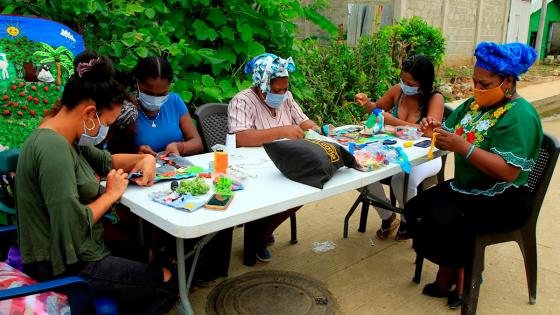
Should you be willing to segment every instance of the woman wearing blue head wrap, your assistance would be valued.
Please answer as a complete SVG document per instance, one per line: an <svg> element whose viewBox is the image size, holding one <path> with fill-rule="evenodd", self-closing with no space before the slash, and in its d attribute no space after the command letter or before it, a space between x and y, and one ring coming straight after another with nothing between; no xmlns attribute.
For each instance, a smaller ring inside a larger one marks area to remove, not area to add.
<svg viewBox="0 0 560 315"><path fill-rule="evenodd" d="M284 59L273 54L268 53L256 57L247 64L244 71L252 77L253 87L240 92L230 101L228 108L228 132L236 134L236 143L238 147L254 147L261 146L265 143L280 139L302 139L307 129L319 130L318 126L304 114L289 91L289 72L293 72L296 68L291 58ZM245 229L245 250L244 263L252 266L255 262L255 258L263 262L271 261L272 257L266 246L274 241L273 231L292 214L300 208L297 207L278 214L260 219L246 224ZM256 255L248 252L251 248L256 248Z"/></svg>
<svg viewBox="0 0 560 315"><path fill-rule="evenodd" d="M537 55L533 48L523 44L500 44L484 42L479 44L474 53L477 59L473 75L474 95L455 110L443 124L430 116L428 120L437 134L436 147L455 153L455 175L453 180L441 184L412 199L404 208L413 238L413 246L417 253L439 265L436 281L425 286L423 293L435 297L448 297L449 307L458 307L462 304L463 268L472 261L472 250L475 233L487 233L511 230L522 226L527 220L531 202L531 195L527 187L528 176L538 157L543 135L540 119L532 105L516 92L516 82L521 74L527 71L536 59Z"/></svg>

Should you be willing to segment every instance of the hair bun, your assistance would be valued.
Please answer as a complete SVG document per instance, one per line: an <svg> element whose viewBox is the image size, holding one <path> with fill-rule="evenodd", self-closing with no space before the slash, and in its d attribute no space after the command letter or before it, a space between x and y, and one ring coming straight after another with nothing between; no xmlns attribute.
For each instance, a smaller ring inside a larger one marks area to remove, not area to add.
<svg viewBox="0 0 560 315"><path fill-rule="evenodd" d="M87 50L77 55L74 61L74 77L91 81L105 81L109 80L114 76L115 72L111 62L108 58L104 56L99 56L95 51Z"/></svg>

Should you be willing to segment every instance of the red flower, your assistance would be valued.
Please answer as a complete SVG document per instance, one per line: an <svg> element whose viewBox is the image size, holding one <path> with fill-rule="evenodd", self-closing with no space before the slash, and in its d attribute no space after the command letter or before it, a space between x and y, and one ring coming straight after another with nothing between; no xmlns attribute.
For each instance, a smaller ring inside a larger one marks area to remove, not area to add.
<svg viewBox="0 0 560 315"><path fill-rule="evenodd" d="M458 128L456 131L456 134L460 136L462 136L463 132L464 132L464 128L460 127L462 128Z"/></svg>
<svg viewBox="0 0 560 315"><path fill-rule="evenodd" d="M20 105L18 103L14 103L13 106L15 108L16 108Z"/></svg>
<svg viewBox="0 0 560 315"><path fill-rule="evenodd" d="M35 104L38 104L39 103L39 99L37 98L34 99Z"/></svg>
<svg viewBox="0 0 560 315"><path fill-rule="evenodd" d="M29 107L24 105L22 108L23 110L27 110L28 108Z"/></svg>
<svg viewBox="0 0 560 315"><path fill-rule="evenodd" d="M7 104L7 106L9 106L13 104L13 101L10 100Z"/></svg>
<svg viewBox="0 0 560 315"><path fill-rule="evenodd" d="M58 85L56 88L56 91L60 91L60 87Z"/></svg>
<svg viewBox="0 0 560 315"><path fill-rule="evenodd" d="M4 95L3 99L4 101L8 100L9 96L8 98L8 95Z"/></svg>
<svg viewBox="0 0 560 315"><path fill-rule="evenodd" d="M45 100L44 98L43 103L48 104L48 100L46 98Z"/></svg>
<svg viewBox="0 0 560 315"><path fill-rule="evenodd" d="M30 101L34 98L32 96L28 96L27 100Z"/></svg>
<svg viewBox="0 0 560 315"><path fill-rule="evenodd" d="M14 92L17 88L17 86L16 85L12 85L12 90L14 90Z"/></svg>
<svg viewBox="0 0 560 315"><path fill-rule="evenodd" d="M19 84L19 87L23 87L24 85L23 81L22 83L21 81Z"/></svg>
<svg viewBox="0 0 560 315"><path fill-rule="evenodd" d="M36 91L37 87L36 89L36 86L32 86L31 89L34 91Z"/></svg>
<svg viewBox="0 0 560 315"><path fill-rule="evenodd" d="M49 111L50 110L46 109L44 111L44 116L48 115Z"/></svg>
<svg viewBox="0 0 560 315"><path fill-rule="evenodd" d="M22 111L18 111L18 113L16 113L20 116L24 116L23 115Z"/></svg>
<svg viewBox="0 0 560 315"><path fill-rule="evenodd" d="M43 88L45 92L48 92L49 88L46 86Z"/></svg>
<svg viewBox="0 0 560 315"><path fill-rule="evenodd" d="M25 95L25 92L21 92L18 94L22 97L26 96Z"/></svg>
<svg viewBox="0 0 560 315"><path fill-rule="evenodd" d="M9 116L10 115L10 111L8 110L4 110L3 114L6 116Z"/></svg>
<svg viewBox="0 0 560 315"><path fill-rule="evenodd" d="M475 135L474 131L470 131L472 132L467 133L466 138L467 141L472 144L473 143L475 139Z"/></svg>
<svg viewBox="0 0 560 315"><path fill-rule="evenodd" d="M30 114L33 116L37 115L36 114L35 110L30 110Z"/></svg>

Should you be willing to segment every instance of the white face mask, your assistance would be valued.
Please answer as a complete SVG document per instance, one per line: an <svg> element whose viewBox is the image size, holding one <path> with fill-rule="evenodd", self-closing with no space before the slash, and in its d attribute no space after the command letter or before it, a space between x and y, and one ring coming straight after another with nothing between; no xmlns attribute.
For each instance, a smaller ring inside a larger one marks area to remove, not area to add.
<svg viewBox="0 0 560 315"><path fill-rule="evenodd" d="M140 91L138 91L138 99L140 103L146 110L151 111L158 111L165 103L168 99L170 95L160 96L155 96L149 95Z"/></svg>
<svg viewBox="0 0 560 315"><path fill-rule="evenodd" d="M87 128L86 126L86 122L84 121L83 123L84 131L80 138L79 142L78 143L79 146L94 146L100 144L106 137L108 133L109 127L109 126L102 124L101 123L98 115L96 112L96 116L99 124L99 129L96 135L95 136L91 136L87 134L88 129L89 130L93 130L95 127L95 123L92 128Z"/></svg>

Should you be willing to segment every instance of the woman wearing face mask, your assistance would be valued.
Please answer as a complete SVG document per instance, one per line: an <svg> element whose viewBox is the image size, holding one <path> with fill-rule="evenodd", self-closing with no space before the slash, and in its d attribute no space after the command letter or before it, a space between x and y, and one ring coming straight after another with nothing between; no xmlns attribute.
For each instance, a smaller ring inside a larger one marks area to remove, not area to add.
<svg viewBox="0 0 560 315"><path fill-rule="evenodd" d="M436 144L437 148L455 153L455 178L431 189L407 203L405 211L413 236L413 244L416 251L429 260L439 265L436 281L425 286L423 293L435 297L448 297L449 307L460 307L463 284L463 267L472 260L472 249L475 233L488 233L505 231L519 227L526 221L532 198L527 187L528 176L538 157L543 134L539 116L531 104L516 93L516 82L521 74L527 71L537 57L535 50L527 45L516 43L499 45L495 43L483 42L476 49L475 54L477 61L473 73L474 96L457 108L444 123L432 119L428 122L438 134Z"/></svg>
<svg viewBox="0 0 560 315"><path fill-rule="evenodd" d="M88 280L97 294L115 299L123 313L163 313L173 306L177 296L177 286L169 269L153 266L146 263L113 256L106 247L102 236L103 230L100 220L110 207L121 198L128 185L127 172L142 171L144 175L136 184L143 186L151 185L155 176L155 159L151 155L139 154L123 154L111 155L94 147L103 141L109 127L120 113L119 90L113 78L113 67L108 59L89 52L76 57L76 73L68 80L62 95L62 107L55 116L47 120L28 137L21 150L17 168L16 198L17 210L18 242L26 272L39 281L71 275L79 275ZM100 176L108 178L105 193L100 193Z"/></svg>
<svg viewBox="0 0 560 315"><path fill-rule="evenodd" d="M178 94L170 92L170 86L173 76L173 72L171 66L167 60L161 57L147 57L139 61L133 72L133 76L137 84L136 98L138 106L138 114L135 131L135 143L139 153L155 155L160 152L167 154L190 155L202 152L203 148L201 137L193 123L187 107Z"/></svg>
<svg viewBox="0 0 560 315"><path fill-rule="evenodd" d="M240 92L230 101L228 108L228 125L230 133L236 133L237 147L252 147L261 146L265 143L284 138L291 139L302 139L306 130L310 129L319 130L318 126L306 116L294 100L292 94L288 91L289 83L289 72L296 70L292 58L284 59L272 54L267 53L254 58L245 67L245 73L252 75L253 87ZM245 231L255 243L257 248L256 258L263 262L269 262L272 257L266 246L274 243L273 231L293 213L299 209L298 207L284 212L248 223L245 227Z"/></svg>
<svg viewBox="0 0 560 315"><path fill-rule="evenodd" d="M393 87L378 101L374 103L368 100L367 96L362 93L357 94L355 98L358 103L363 106L367 113L376 108L384 109L385 125L416 127L423 131L424 136L431 137L433 129L430 125L421 121L428 117L441 121L443 117L444 105L444 100L441 94L433 90L435 75L434 67L431 61L426 56L415 55L404 62L401 71L401 82ZM402 215L399 223L396 219L396 214L388 210L376 207L382 222L381 227L376 232L377 237L383 240L389 237L394 230L398 228L396 240L404 240L409 238L406 220ZM441 168L441 157L413 167L409 175L409 180L407 190L407 200L417 195L417 188L425 179L437 174ZM404 172L391 177L391 186L401 207L407 202L403 200ZM386 198L382 185L378 182L368 186L369 193L381 198Z"/></svg>

